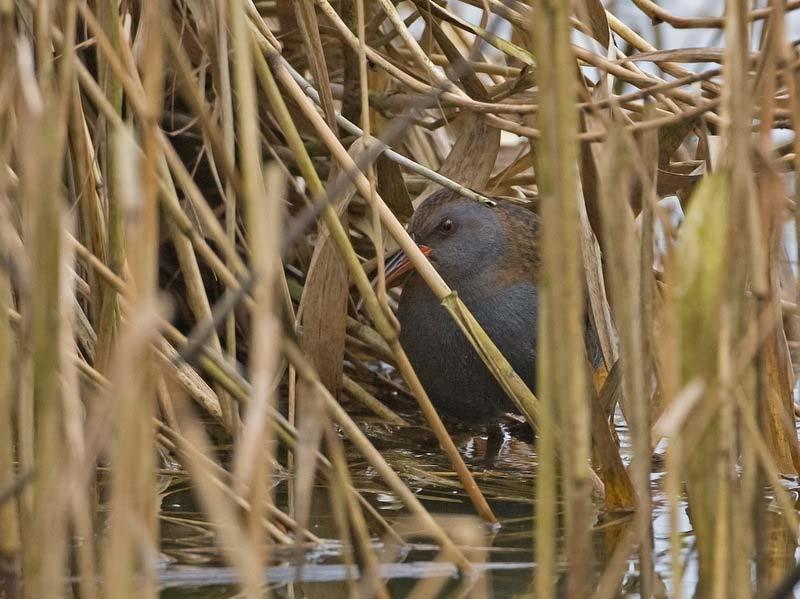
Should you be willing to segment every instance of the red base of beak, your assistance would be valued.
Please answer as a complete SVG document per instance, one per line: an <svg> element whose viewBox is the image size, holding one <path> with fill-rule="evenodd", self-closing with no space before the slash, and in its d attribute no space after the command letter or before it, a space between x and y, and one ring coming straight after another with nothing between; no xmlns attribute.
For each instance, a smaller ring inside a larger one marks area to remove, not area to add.
<svg viewBox="0 0 800 599"><path fill-rule="evenodd" d="M399 250L387 260L385 266L385 280L387 288L393 282L400 278L404 274L414 269L413 265L403 250ZM431 251L430 247L423 245L419 245L419 248L426 257L430 255Z"/></svg>

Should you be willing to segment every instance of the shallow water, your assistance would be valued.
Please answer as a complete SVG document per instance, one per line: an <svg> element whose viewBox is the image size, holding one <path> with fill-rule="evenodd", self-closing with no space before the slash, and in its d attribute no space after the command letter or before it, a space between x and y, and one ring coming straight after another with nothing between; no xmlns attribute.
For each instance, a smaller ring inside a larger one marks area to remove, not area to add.
<svg viewBox="0 0 800 599"><path fill-rule="evenodd" d="M481 574L471 597L532 597L534 484L536 469L536 447L508 435L496 459L487 461L485 438L457 432L455 437L471 470L501 524L493 531L480 523L431 435L423 427L388 428L380 424L361 421L375 445L425 505L469 550L469 556ZM162 509L162 599L196 598L205 599L235 597L235 572L223 561L210 526L198 510L184 475L165 476ZM309 550L297 552L290 548L276 548L266 574L275 597L300 597L319 598L348 596L348 580L355 572L342 563L342 546L334 540ZM393 598L406 596L420 581L443 583L438 596L459 596L463 588L451 564L437 561L437 549L424 538L412 538L405 548L376 537L372 540L382 565L381 573ZM654 547L657 587L667 596L672 596L668 505L662 489L663 474L656 458L652 478ZM406 511L361 457L351 451L348 457L353 483L389 522L408 529ZM630 516L603 514L597 505L597 521L593 534L593 560L598 579L617 544L633 524ZM789 571L795 558L796 545L777 510L771 510L767 524L774 566L778 572ZM691 597L697 583L694 538L684 502L679 514L684 563L682 597ZM338 536L324 486L314 487L310 531L326 540ZM638 572L636 559L630 559L619 597L638 597ZM286 506L292 480L289 476L279 477L275 492L278 505ZM619 430L624 453L629 449L624 424ZM797 501L797 480L784 481Z"/></svg>

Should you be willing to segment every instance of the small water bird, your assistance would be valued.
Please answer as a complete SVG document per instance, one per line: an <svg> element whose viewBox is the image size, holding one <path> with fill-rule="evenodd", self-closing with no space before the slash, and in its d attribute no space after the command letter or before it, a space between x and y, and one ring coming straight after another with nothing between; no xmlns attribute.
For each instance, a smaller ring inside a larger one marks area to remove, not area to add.
<svg viewBox="0 0 800 599"><path fill-rule="evenodd" d="M536 348L539 296L537 281L540 269L538 245L539 218L534 212L512 202L499 200L492 205L482 204L449 190L440 190L431 195L416 209L408 230L445 281L459 296L527 385L536 390ZM401 325L400 341L432 402L443 415L468 423L494 423L501 414L516 411L514 406L449 314L418 273L413 272L406 282L399 301L398 318ZM387 262L387 281L391 283L413 267L400 251ZM590 355L595 363L599 357L593 335L588 332Z"/></svg>

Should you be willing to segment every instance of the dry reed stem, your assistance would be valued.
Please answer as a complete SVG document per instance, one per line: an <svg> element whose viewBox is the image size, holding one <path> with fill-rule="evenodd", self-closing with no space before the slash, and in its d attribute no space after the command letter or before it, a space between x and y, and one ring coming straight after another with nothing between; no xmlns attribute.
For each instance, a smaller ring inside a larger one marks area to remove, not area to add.
<svg viewBox="0 0 800 599"><path fill-rule="evenodd" d="M241 577L239 585L242 589L245 597L263 597L263 563L258 546L253 544L253 540L247 530L243 530L232 501L216 486L213 471L209 466L211 449L200 424L187 408L184 401L179 403L179 417L184 436L179 448L195 481L201 501L222 539L222 546L229 560L237 569Z"/></svg>
<svg viewBox="0 0 800 599"><path fill-rule="evenodd" d="M152 422L155 406L152 400L155 388L152 378L153 358L151 344L160 314L155 300L158 256L158 162L154 151L157 141L156 129L161 111L163 65L158 33L163 7L160 2L153 2L145 12L140 33L148 46L143 59L152 65L142 82L144 112L141 157L130 142L133 136L114 135L116 172L110 174L117 180L119 193L116 198L122 210L126 238L138 240L136 244L126 244L123 250L132 281L129 286L134 289L127 326L132 328L122 332L111 355L113 385L119 385L122 391L114 402L113 421L117 432L111 448L111 523L105 565L106 583L105 592L111 596L132 597L138 592L154 597L157 583L152 563L146 557L157 543L158 533L157 516L158 506L153 493L155 482L155 456L139 457L139 447L153 447L155 433ZM138 372L126 367L128 358L139 364Z"/></svg>
<svg viewBox="0 0 800 599"><path fill-rule="evenodd" d="M111 451L111 472L110 529L104 559L105 596L133 597L142 592L147 596L154 596L156 581L152 563L148 558L154 549L155 537L156 498L153 493L155 486L155 456L139 456L140 448L153 446L152 406L141 406L140 394L146 397L147 385L150 375L150 348L159 319L158 307L141 299L131 318L116 340L112 355L110 383L105 400L112 404L112 419L116 432ZM126 367L132 357L144 367L135 373ZM122 393L112 395L113 389L121 389Z"/></svg>
<svg viewBox="0 0 800 599"><path fill-rule="evenodd" d="M114 273L121 274L123 265L124 253L123 212L119 204L119 196L116 184L116 160L114 143L110 143L114 131L120 128L113 126L113 121L107 121L105 131L105 143L102 148L104 154L99 164L104 168L103 179L108 185L103 199L107 206L107 218L106 223L107 239L101 244L108 248L108 264ZM97 5L100 27L110 37L111 52L102 53L98 52L99 82L103 97L107 99L112 114L117 117L121 113L123 100L123 90L117 74L113 71L106 61L112 56L118 56L121 45L120 34L120 26L114 3L110 0L101 0ZM108 364L118 317L118 308L114 291L104 287L100 300L98 328L99 334L99 362L102 370ZM78 3L79 10L82 3Z"/></svg>
<svg viewBox="0 0 800 599"><path fill-rule="evenodd" d="M67 276L61 256L64 212L59 185L62 170L50 163L61 165L59 157L66 136L65 125L66 90L58 84L50 56L38 54L39 73L34 72L32 49L21 38L17 45L19 77L28 84L28 92L19 114L20 126L28 130L28 140L17 148L21 162L20 183L22 192L29 200L25 208L25 233L31 237L27 247L31 269L31 286L25 299L30 311L26 315L29 325L26 342L31 344L32 414L34 418L35 472L32 510L27 512L23 532L33 542L23 545L24 592L30 596L62 597L66 549L66 500L62 497L53 505L52 498L58 496L59 474L64 466L62 421L63 417L63 399L58 378L62 344L58 341L61 329L59 302L63 277ZM49 44L50 7L42 6L37 17L37 42ZM68 58L60 65L59 78L68 76L72 60L72 36L65 43ZM48 546L49 552L40 553L36 547Z"/></svg>
<svg viewBox="0 0 800 599"><path fill-rule="evenodd" d="M601 212L610 278L612 307L620 337L620 359L624 367L622 373L622 389L630 410L627 414L633 437L633 452L632 475L637 497L637 510L636 523L639 535L641 588L643 596L651 596L652 582L650 472L650 422L649 411L650 395L647 391L642 308L639 297L642 286L640 279L642 268L637 262L640 253L635 250L641 242L635 230L634 216L629 207L628 173L620 158L623 148L620 129L612 129L603 153L606 161L599 165L599 171L604 173L600 180Z"/></svg>
<svg viewBox="0 0 800 599"><path fill-rule="evenodd" d="M11 257L6 248L4 236L0 232L0 303L2 314L0 318L0 489L7 489L14 483L15 477L12 417L14 404L13 399L13 371L14 341L9 321L4 312L12 306L10 278ZM0 502L0 530L5 531L0 537L0 567L2 586L10 597L18 596L21 589L21 579L20 560L22 548L19 517L16 500L11 499ZM3 195L3 177L0 173L0 199ZM5 201L2 199L3 205L0 210L5 217Z"/></svg>
<svg viewBox="0 0 800 599"><path fill-rule="evenodd" d="M219 1L216 4L215 18L217 27L216 32L216 57L215 64L220 83L220 99L222 119L223 139L229 161L233 162L235 151L235 138L232 90L228 52L228 21L225 2ZM235 247L236 241L237 219L237 198L232 183L225 181L225 229L230 247ZM236 355L236 315L232 312L227 319L225 331L225 351L234 359ZM236 414L231 401L222 403L226 408L226 420L232 424L236 419ZM227 257L226 264L230 270L235 270L237 261L232 257Z"/></svg>
<svg viewBox="0 0 800 599"><path fill-rule="evenodd" d="M575 58L569 44L569 31L566 5L558 2L540 2L536 6L533 22L533 46L540 57L548 54L552 59L537 64L537 77L551 83L541 91L537 124L542 136L538 142L532 139L537 155L537 181L541 197L542 234L541 239L542 265L539 317L537 374L543 417L539 430L542 442L539 466L536 543L537 555L541 560L536 575L536 593L547 597L555 591L555 548L552 535L555 524L555 488L556 441L552 428L557 423L570 439L562 438L559 445L562 458L561 487L565 499L566 551L570 572L567 583L567 597L579 597L587 595L589 566L588 540L590 482L586 467L590 452L590 407L585 400L587 385L584 364L584 334L577 181L577 114L572 103L576 87L573 69Z"/></svg>

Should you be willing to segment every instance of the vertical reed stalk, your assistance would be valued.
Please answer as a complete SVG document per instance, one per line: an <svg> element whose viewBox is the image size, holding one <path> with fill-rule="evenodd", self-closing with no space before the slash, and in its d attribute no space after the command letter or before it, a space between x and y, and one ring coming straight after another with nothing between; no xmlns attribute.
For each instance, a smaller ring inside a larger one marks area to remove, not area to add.
<svg viewBox="0 0 800 599"><path fill-rule="evenodd" d="M727 455L722 452L719 423L716 414L722 400L720 391L711 381L718 380L721 323L720 316L720 303L723 299L724 270L726 265L726 226L728 217L727 178L721 173L706 178L693 197L692 206L683 225L676 255L677 276L673 288L675 296L673 307L677 315L681 381L684 386L696 379L707 381L702 400L693 410L693 417L681 433L682 446L679 455L685 459L687 489L692 521L697 537L700 574L700 591L707 594L713 586L717 552L725 550L716 546L717 527L729 525L718 511L720 494L729 491L719 464L727 462Z"/></svg>
<svg viewBox="0 0 800 599"><path fill-rule="evenodd" d="M237 492L248 499L252 507L248 531L253 547L261 547L261 524L264 502L271 501L269 492L271 480L270 460L274 454L273 440L266 424L267 408L273 406L273 378L277 369L277 357L273 340L281 334L273 312L274 269L278 259L281 212L278 205L283 195L282 178L272 169L265 180L262 174L261 152L254 72L244 0L230 3L229 12L234 62L234 80L236 95L236 120L239 139L239 160L244 192L242 199L245 204L254 277L259 277L254 294L255 306L253 313L252 350L253 398L237 451L234 473ZM260 588L246 588L247 596L254 599L260 595ZM266 550L258 551L258 564L266 563ZM261 577L254 571L251 575L253 581Z"/></svg>
<svg viewBox="0 0 800 599"><path fill-rule="evenodd" d="M10 489L16 478L14 463L14 450L12 420L14 404L13 365L16 352L15 341L12 335L8 314L12 307L12 298L9 277L11 265L11 258L7 248L7 243L0 231L0 490ZM22 547L20 534L19 515L16 498L12 497L4 502L0 502L0 528L3 532L0 536L0 588L5 588L8 599L14 599L20 596L21 588L21 555ZM2 190L4 177L0 173L0 215L6 217L4 194Z"/></svg>
<svg viewBox="0 0 800 599"><path fill-rule="evenodd" d="M24 206L25 228L31 271L30 295L25 298L30 311L26 315L30 328L26 342L31 344L34 430L34 462L33 509L25 529L30 542L25 544L24 575L26 597L62 597L65 589L62 583L66 565L66 502L59 492L64 462L63 400L60 381L61 344L59 338L61 329L59 302L62 278L67 275L61 256L61 242L64 227L63 196L61 192L62 156L66 131L66 89L58 89L50 51L50 28L52 7L47 2L38 4L37 31L39 78L37 82L33 69L32 49L21 38L17 47L20 80L26 83L29 93L22 103L19 126L27 132L26 141L21 141L18 149L21 166L20 189L27 200ZM73 50L71 33L62 48L64 55L58 74L65 78L69 76Z"/></svg>
<svg viewBox="0 0 800 599"><path fill-rule="evenodd" d="M10 315L14 307L11 284L12 260L9 211L11 206L8 194L9 178L4 166L9 160L14 130L12 123L12 113L9 107L0 105L0 219L6 226L0 226L0 489L10 488L22 467L19 450L15 452L15 429L12 420L21 390L21 384L15 389L14 374L20 353L11 328ZM22 566L23 548L20 527L21 512L16 496L0 503L0 530L7 531L0 536L0 588L4 588L9 599L19 599L22 591ZM13 39L15 34L13 3L0 1L0 71L16 74L12 61L15 54ZM17 418L17 430L21 430L22 420ZM15 469L15 456L19 466Z"/></svg>
<svg viewBox="0 0 800 599"><path fill-rule="evenodd" d="M100 164L103 169L103 180L106 185L104 192L107 209L107 228L108 266L117 274L121 274L124 262L124 211L120 204L119 191L116 186L117 170L115 150L116 145L113 141L114 124L107 121L105 127L103 154ZM103 286L104 291L99 312L99 321L94 325L98 333L98 363L102 372L108 362L114 333L117 327L118 313L117 296L113 289ZM110 67L107 58L98 50L97 57L99 69L99 83L113 111L118 115L122 114L123 90L120 80ZM120 27L116 0L97 0L97 16L103 30L109 38L113 49L118 57L121 44Z"/></svg>
<svg viewBox="0 0 800 599"><path fill-rule="evenodd" d="M277 277L276 268L279 259L280 229L283 219L280 207L285 190L284 175L273 165L265 171L264 188L268 190L261 203L254 197L249 198L245 206L254 275L259 279L254 290L255 307L252 313L251 366L252 378L252 400L249 405L234 463L234 489L251 503L249 534L253 547L262 547L261 523L264 517L264 505L272 503L271 491L272 483L271 462L276 451L272 430L267 421L269 408L275 408L275 377L278 370L278 349L272 341L281 335L280 325L274 313L275 308L274 293ZM267 563L268 555L264 549L258 552L258 563ZM258 596L258 589L247 589L254 597Z"/></svg>
<svg viewBox="0 0 800 599"><path fill-rule="evenodd" d="M647 391L646 371L640 294L641 290L639 257L643 254L637 249L641 241L636 233L633 215L629 207L630 189L628 183L630 173L621 159L625 154L625 144L618 126L612 124L602 155L606 159L598 165L604 174L600 179L601 216L611 290L611 303L620 339L620 358L622 366L622 388L631 412L629 416L633 439L632 476L637 497L636 525L639 537L640 555L640 583L642 596L649 598L652 592L650 477L651 449L649 407L650 395Z"/></svg>
<svg viewBox="0 0 800 599"><path fill-rule="evenodd" d="M167 14L162 0L156 0L143 7L141 27L137 34L141 36L143 52L139 59L149 66L143 75L142 154L138 154L129 137L116 133L115 164L118 196L116 200L124 210L125 236L138 242L126 248L125 259L129 265L135 288L129 319L114 351L112 381L123 389L116 401L116 436L113 442L111 492L111 529L105 567L107 596L124 598L137 596L155 597L157 582L151 555L158 540L158 497L155 493L155 455L140 456L141 447L155 447L155 433L153 427L156 393L150 344L154 339L160 309L155 302L158 256L158 208L159 176L158 129L162 107L163 81L163 52L160 33L162 21ZM128 358L141 365L137 371L132 371L127 364Z"/></svg>
<svg viewBox="0 0 800 599"><path fill-rule="evenodd" d="M540 450L536 535L537 557L542 561L537 569L537 593L544 598L554 592L554 541L553 536L556 441L546 429L551 429L557 421L565 437L559 440L563 460L562 487L566 504L566 549L569 566L567 597L585 597L589 591L590 557L589 547L590 483L587 472L590 449L586 372L583 364L584 348L584 320L579 232L580 228L577 188L577 115L573 105L576 94L575 60L570 47L568 9L567 3L551 0L536 3L533 24L533 44L539 60L537 77L549 83L540 89L538 125L542 135L537 144L537 183L541 197L542 234L541 238L542 268L540 299L537 375L545 419L539 428L547 438Z"/></svg>
<svg viewBox="0 0 800 599"><path fill-rule="evenodd" d="M365 11L364 0L356 0L357 32L359 43L358 59L359 63L359 73L360 107L363 146L366 151L371 135L371 123L369 105L369 82L367 68L366 48ZM387 306L384 254L383 247L383 235L376 197L376 177L374 164L370 163L367 167L367 176L370 192L369 198L372 231L372 239L377 260L377 283L376 287L378 300L382 306Z"/></svg>
<svg viewBox="0 0 800 599"><path fill-rule="evenodd" d="M233 164L235 152L235 130L229 55L228 30L229 24L227 4L224 0L217 0L216 5L216 63L218 71L221 109L223 140L228 154L226 159ZM237 214L237 198L232 183L226 180L225 185L225 230L231 247L236 248ZM233 360L236 356L236 320L235 313L231 312L226 321L225 330L225 350ZM237 420L231 400L223 403L223 412L228 422L232 424ZM229 256L225 263L231 271L235 271L236 264Z"/></svg>
<svg viewBox="0 0 800 599"><path fill-rule="evenodd" d="M241 527L240 520L232 501L220 488L220 481L216 478L210 457L212 451L201 425L188 408L186 400L178 400L178 418L184 432L178 446L181 456L196 485L200 501L216 528L226 558L233 565L240 577L237 586L242 589L247 597L261 597L263 577L262 564L257 547L251 544L252 539Z"/></svg>

